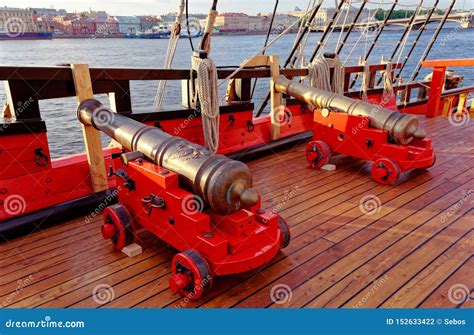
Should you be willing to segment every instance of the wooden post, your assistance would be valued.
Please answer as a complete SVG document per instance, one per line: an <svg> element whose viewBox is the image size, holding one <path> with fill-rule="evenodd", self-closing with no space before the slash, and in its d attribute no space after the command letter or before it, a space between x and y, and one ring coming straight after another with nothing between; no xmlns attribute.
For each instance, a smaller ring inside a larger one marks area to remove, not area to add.
<svg viewBox="0 0 474 335"><path fill-rule="evenodd" d="M453 105L454 97L448 97L444 99L443 109L442 114L442 116L449 116L449 114L452 109Z"/></svg>
<svg viewBox="0 0 474 335"><path fill-rule="evenodd" d="M279 56L274 55L269 57L271 76L270 80L271 104L270 108L271 130L271 140L277 140L280 136L280 126L281 118L284 118L284 114L280 115L278 114L284 113L282 102L282 94L278 92L274 89L274 84L276 79L280 73L279 62Z"/></svg>
<svg viewBox="0 0 474 335"><path fill-rule="evenodd" d="M91 177L92 185L94 192L99 192L108 189L108 183L99 131L98 131L91 126L82 125L83 134ZM90 76L88 64L72 64L71 66L78 105L84 100L94 98L91 79Z"/></svg>
<svg viewBox="0 0 474 335"><path fill-rule="evenodd" d="M430 89L430 92L427 105L426 114L427 117L432 117L439 116L440 100L445 81L445 77L446 67L439 66L441 67L434 67Z"/></svg>
<svg viewBox="0 0 474 335"><path fill-rule="evenodd" d="M461 94L459 97L459 99L456 113L460 115L464 114L464 112L466 108L467 100L467 95L469 94Z"/></svg>

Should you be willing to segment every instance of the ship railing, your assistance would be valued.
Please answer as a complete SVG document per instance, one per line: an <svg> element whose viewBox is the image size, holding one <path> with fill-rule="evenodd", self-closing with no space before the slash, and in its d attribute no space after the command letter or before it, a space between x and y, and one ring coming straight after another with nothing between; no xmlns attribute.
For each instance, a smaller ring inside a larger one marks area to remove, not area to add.
<svg viewBox="0 0 474 335"><path fill-rule="evenodd" d="M4 116L14 115L17 120L40 119L39 100L72 97L76 95L71 67L67 65L50 67L10 66L0 66L0 80L4 81L7 93L8 107ZM89 68L94 94L107 94L116 111L122 113L132 113L132 107L130 85L130 81L148 81L167 80L182 81L188 86L190 79L190 69L157 69L135 68ZM272 72L269 66L262 66L253 68L245 68L235 73L235 68L218 68L218 79L228 79L232 74L234 79L242 81L239 86L243 91L240 95L240 100L246 101L250 98L251 80L257 78L272 78ZM385 70L385 64L376 64L369 67L371 79L368 91L369 95L381 94L382 88L373 87L379 72ZM363 66L351 66L345 68L345 86L348 96L357 96L360 92L347 90L352 76L363 71ZM279 73L291 78L307 76L308 72L307 68L295 68L293 69L279 69ZM418 88L425 88L430 82L405 85L394 85L395 92L406 92ZM399 64L394 64L393 69L399 68ZM28 106L23 105L24 101L29 101ZM187 100L182 96L182 102ZM21 110L17 106L22 106Z"/></svg>
<svg viewBox="0 0 474 335"><path fill-rule="evenodd" d="M433 72L429 97L427 103L427 111L426 116L433 117L442 115L447 116L453 111L456 113L470 114L474 114L474 101L468 102L468 98L474 91L474 86L464 87L446 90L444 90L445 85L446 71L448 68L459 67L474 67L474 59L448 59L446 60L430 60L422 62L422 66L428 68L433 68Z"/></svg>

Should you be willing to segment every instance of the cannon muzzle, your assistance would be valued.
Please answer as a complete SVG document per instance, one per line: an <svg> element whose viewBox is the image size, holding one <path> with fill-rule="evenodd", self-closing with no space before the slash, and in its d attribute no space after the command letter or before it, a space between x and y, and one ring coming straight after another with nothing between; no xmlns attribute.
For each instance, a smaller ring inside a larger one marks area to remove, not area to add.
<svg viewBox="0 0 474 335"><path fill-rule="evenodd" d="M425 132L419 127L419 123L417 117L413 115L405 114L387 109L379 105L375 105L359 100L354 99L338 94L319 89L288 79L284 75L279 75L276 80L274 89L279 92L286 94L313 105L318 108L326 108L333 111L346 113L359 116L367 116L371 127L388 131L391 138L396 142L403 145L409 144L413 138L422 139L425 137Z"/></svg>
<svg viewBox="0 0 474 335"><path fill-rule="evenodd" d="M158 129L133 120L123 115L115 113L93 98L82 102L78 107L77 114L79 121L85 125L94 127L117 141L126 149L140 152L156 164L179 174L181 184L200 197L213 209L217 212L226 214L236 211L242 206L252 206L258 202L258 194L252 187L252 177L248 166L242 162L230 159L226 156L215 154L200 145L188 141L182 138L173 136Z"/></svg>

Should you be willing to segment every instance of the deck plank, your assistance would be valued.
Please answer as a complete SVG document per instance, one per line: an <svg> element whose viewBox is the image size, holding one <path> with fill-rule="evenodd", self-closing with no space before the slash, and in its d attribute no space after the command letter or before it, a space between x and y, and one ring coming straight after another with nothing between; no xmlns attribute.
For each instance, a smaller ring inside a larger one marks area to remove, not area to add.
<svg viewBox="0 0 474 335"><path fill-rule="evenodd" d="M317 283L324 278L320 277L320 272L331 266L332 264L356 251L356 255L360 257L351 257L347 263L351 266L360 265L370 255L390 244L396 237L390 236L384 240L385 235L384 232L397 225L404 219L408 218L416 212L415 210L411 211L393 211L394 205L390 205L382 206L379 213L371 216L379 216L373 221L365 215L359 217L350 223L353 226L357 226L361 229L349 236L321 254L311 259L309 262L302 264L295 270L278 279L274 284L283 284L287 285L293 289L295 298L290 304L298 304L303 302L303 297L297 296L298 291L294 289L312 278ZM270 285L263 290L247 299L248 301L237 305L243 307L251 307L255 302L272 304L270 293L272 286ZM407 200L408 196L403 196L395 199L399 203L403 204ZM421 215L432 215L428 210L427 213L421 212ZM329 283L336 276L332 276L329 280ZM345 225L335 231L342 229L347 225ZM379 240L385 241L379 243Z"/></svg>
<svg viewBox="0 0 474 335"><path fill-rule="evenodd" d="M473 308L473 300L474 274L474 256L471 255L468 261L464 263L448 278L438 287L420 304L416 307L429 308L445 308L457 306ZM469 294L470 299L467 298Z"/></svg>
<svg viewBox="0 0 474 335"><path fill-rule="evenodd" d="M343 278L332 288L310 303L308 307L340 307L344 301L366 286L372 284L374 278L378 281L385 276L385 271L402 259L421 244L452 222L450 219L442 225L436 213L436 209L449 207L449 203L457 201L458 197L454 194L449 194L440 197L447 189L445 185L432 191L424 198L425 202L430 202L430 197L439 198L424 207L422 211L405 212L402 216L406 217L403 221L387 230L380 236L364 245L354 253L344 258L326 270L318 274L317 278L313 279L297 290L295 294L300 291L313 298L333 285L332 278ZM295 299L296 302L303 304L306 297L301 299ZM376 253L381 249L381 253Z"/></svg>
<svg viewBox="0 0 474 335"><path fill-rule="evenodd" d="M176 251L146 232L139 234L144 253L130 259L99 238L100 215L87 223L83 217L0 244L0 300L4 306L13 307L284 307L352 307L373 290L374 285L384 279L383 283L362 307L455 307L448 298L448 291L453 285L461 283L472 289L473 283L472 201L470 197L446 218L442 219L448 208L460 200L460 193L474 189L474 153L472 125L461 127L450 126L446 118L420 119L432 140L438 157L437 164L427 172L417 171L405 174L396 186L378 185L370 179L368 162L341 155L332 157L330 161L338 167L335 171L312 170L307 165L304 155L304 144L247 162L252 171L256 189L261 195L263 207L279 212L289 223L292 235L291 244L269 264L256 271L216 279L212 290L199 301L190 302L169 290L170 260ZM282 282L292 289L292 297L288 304L274 304L270 296L271 287ZM360 200L367 196L376 197L382 206L377 213L366 215L361 211ZM93 290L103 284L113 288L113 299L105 302L94 299ZM472 307L472 299L463 302L456 307Z"/></svg>

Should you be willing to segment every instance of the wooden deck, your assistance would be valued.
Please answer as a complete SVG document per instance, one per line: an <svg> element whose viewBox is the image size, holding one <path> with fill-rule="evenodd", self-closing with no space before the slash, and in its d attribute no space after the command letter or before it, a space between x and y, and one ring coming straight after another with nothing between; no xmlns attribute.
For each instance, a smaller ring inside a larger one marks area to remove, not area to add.
<svg viewBox="0 0 474 335"><path fill-rule="evenodd" d="M334 157L331 162L337 165L337 170L332 172L310 170L304 160L303 145L249 162L265 208L278 210L290 223L292 238L291 244L268 265L256 272L216 279L212 291L200 301L190 303L169 291L170 260L175 251L146 232L140 234L144 253L130 259L99 237L100 218L87 223L81 218L0 244L0 305L11 307L449 307L473 307L473 302L448 293L467 288L472 292L474 285L473 231L474 175L474 140L473 123L462 127L453 127L442 117L423 121L426 131L433 140L437 155L437 164L428 171L417 171L405 176L396 187L379 185L370 180L367 163L342 156ZM271 292L280 287L292 289L284 304L273 303ZM360 206L361 199L381 204L368 213ZM93 296L93 291L110 284L111 290L100 296Z"/></svg>

